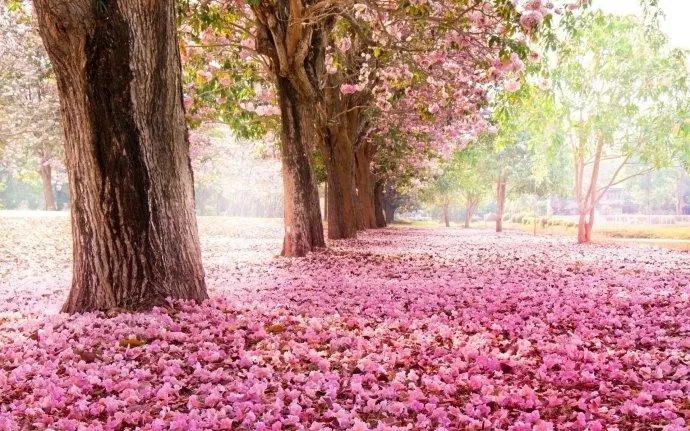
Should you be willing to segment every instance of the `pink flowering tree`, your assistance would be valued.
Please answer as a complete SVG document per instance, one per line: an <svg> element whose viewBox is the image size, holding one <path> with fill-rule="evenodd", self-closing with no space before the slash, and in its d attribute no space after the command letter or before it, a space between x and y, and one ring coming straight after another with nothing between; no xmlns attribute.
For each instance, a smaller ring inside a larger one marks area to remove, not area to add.
<svg viewBox="0 0 690 431"><path fill-rule="evenodd" d="M453 147L454 143L448 137L461 142L464 133L487 127L481 117L474 114L483 98L484 85L497 80L515 79L520 72L519 59L529 54L522 42L534 34L557 8L549 2L531 1L514 4L510 1L497 0L484 2L434 2L420 5L367 2L354 4L340 1L286 2L273 5L259 1L243 4L227 1L185 3L184 12L196 26L204 45L234 55L234 63L259 72L261 77L276 86L281 116L281 146L286 204L285 218L286 232L283 251L284 255L300 255L323 243L318 213L312 151L321 150L328 171L329 215L329 236L335 238L352 236L357 227L376 227L374 211L374 180L369 169L375 152L367 138L369 129L390 121L383 113L397 105L398 111L423 120L427 127L411 131L419 135L427 133L427 141ZM256 79L257 74L232 73L245 79ZM205 79L212 80L214 71L204 67ZM414 127L411 121L401 120L399 124ZM243 62L236 62L238 53Z"/></svg>
<svg viewBox="0 0 690 431"><path fill-rule="evenodd" d="M59 177L64 175L62 140L62 131L59 118L59 103L52 69L37 32L30 24L28 12L21 9L22 4L13 4L3 3L0 7L0 33L4 34L0 47L0 165L13 176L25 173L38 173L41 178L45 210L57 210L53 187L54 174L57 169Z"/></svg>

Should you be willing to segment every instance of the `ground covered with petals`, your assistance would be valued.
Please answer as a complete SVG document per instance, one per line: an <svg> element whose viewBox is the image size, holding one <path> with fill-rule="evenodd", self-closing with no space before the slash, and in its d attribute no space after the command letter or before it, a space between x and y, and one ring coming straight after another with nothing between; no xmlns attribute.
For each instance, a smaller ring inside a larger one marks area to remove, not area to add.
<svg viewBox="0 0 690 431"><path fill-rule="evenodd" d="M686 430L690 422L690 253L601 245L575 246L571 238L537 238L520 234L497 234L473 230L392 228L362 233L357 240L333 242L330 249L299 259L276 258L281 232L279 221L202 218L199 222L211 301L203 305L179 304L144 314L64 316L56 313L69 285L70 238L67 219L0 219L0 229L6 236L0 246L0 430L38 429L267 430L624 430Z"/></svg>

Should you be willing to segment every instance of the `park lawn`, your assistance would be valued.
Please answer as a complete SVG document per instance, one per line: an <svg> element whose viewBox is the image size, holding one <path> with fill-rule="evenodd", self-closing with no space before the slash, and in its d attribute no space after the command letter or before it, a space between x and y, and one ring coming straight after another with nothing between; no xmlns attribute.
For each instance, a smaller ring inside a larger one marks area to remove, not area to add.
<svg viewBox="0 0 690 431"><path fill-rule="evenodd" d="M677 240L690 241L690 226L686 225L641 225L619 226L599 226L595 224L593 232L595 239L610 238L642 239ZM553 234L570 236L577 235L577 227L551 226L544 228L537 226L536 230L538 234ZM527 225L519 223L509 223L504 223L505 228L511 230L517 230L534 233L534 225ZM485 226L482 221L475 226ZM488 228L493 227L493 223L487 223Z"/></svg>
<svg viewBox="0 0 690 431"><path fill-rule="evenodd" d="M540 430L685 430L690 422L690 272L687 253L603 244L577 245L569 238L508 232L498 236L488 230L398 227L361 232L357 239L330 242L330 248L296 259L275 258L283 236L280 221L200 217L199 226L210 301L201 305L178 303L143 314L99 313L71 316L56 314L69 286L69 223L67 218L0 220L4 236L0 253L0 430L32 429L255 430Z"/></svg>
<svg viewBox="0 0 690 431"><path fill-rule="evenodd" d="M603 226L594 230L605 235L617 238L632 238L661 239L690 240L690 225L678 226L654 225L636 225L634 226L625 226L619 227Z"/></svg>

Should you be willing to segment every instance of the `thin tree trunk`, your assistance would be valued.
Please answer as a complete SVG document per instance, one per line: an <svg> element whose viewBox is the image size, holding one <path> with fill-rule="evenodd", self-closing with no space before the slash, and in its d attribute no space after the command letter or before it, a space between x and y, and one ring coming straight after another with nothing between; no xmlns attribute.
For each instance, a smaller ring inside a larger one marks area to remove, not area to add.
<svg viewBox="0 0 690 431"><path fill-rule="evenodd" d="M167 298L201 301L207 298L194 209L194 192L182 98L181 70L176 35L174 1L125 0L110 2L97 11L93 0L66 1L34 0L40 32L56 73L65 137L65 149L72 203L73 261L73 278L71 290L63 311L76 312L115 308L138 310L167 303Z"/></svg>
<svg viewBox="0 0 690 431"><path fill-rule="evenodd" d="M683 215L684 210L685 182L685 171L682 165L679 168L679 174L677 187L676 192L676 215Z"/></svg>
<svg viewBox="0 0 690 431"><path fill-rule="evenodd" d="M449 212L449 205L448 203L444 203L443 208L443 218L445 226L446 227L450 227Z"/></svg>
<svg viewBox="0 0 690 431"><path fill-rule="evenodd" d="M585 226L585 238L587 243L591 242L592 237L592 233L595 217L595 208L593 207L590 211L588 220Z"/></svg>
<svg viewBox="0 0 690 431"><path fill-rule="evenodd" d="M52 185L52 170L50 165L43 165L43 163L40 167L40 173L42 181L42 185L44 198L44 210L49 211L56 211L57 209L54 193Z"/></svg>
<svg viewBox="0 0 690 431"><path fill-rule="evenodd" d="M496 226L496 232L502 232L503 228L503 220L505 204L506 188L506 178L504 169L501 170L498 177L497 184L497 203Z"/></svg>
<svg viewBox="0 0 690 431"><path fill-rule="evenodd" d="M578 243L587 243L591 242L591 235L594 219L594 214L598 200L601 196L597 190L597 186L601 159L603 152L604 141L603 137L598 137L594 156L592 162L592 171L587 189L583 195L584 177L584 156L580 153L575 156L576 174L576 194L578 202L579 221L578 224Z"/></svg>
<svg viewBox="0 0 690 431"><path fill-rule="evenodd" d="M303 256L316 248L325 246L317 186L312 167L311 152L314 147L312 140L316 136L313 121L314 113L309 103L304 102L288 78L277 76L277 86L281 113L282 139L281 152L284 193L284 224L285 232L281 255L289 257Z"/></svg>
<svg viewBox="0 0 690 431"><path fill-rule="evenodd" d="M284 194L284 225L285 231L282 252L283 256L302 256L318 247L325 247L317 185L312 165L312 152L316 147L314 139L322 139L319 135L326 118L322 102L326 39L330 27L335 22L325 23L321 20L307 20L303 10L307 5L297 1L278 0L274 2L253 2L249 4L255 16L255 39L257 52L267 56L275 80L281 114L281 151Z"/></svg>
<svg viewBox="0 0 690 431"><path fill-rule="evenodd" d="M327 180L324 184L324 209L323 220L326 221L328 216L328 199L329 201L328 195L329 191L328 184Z"/></svg>
<svg viewBox="0 0 690 431"><path fill-rule="evenodd" d="M473 215L475 208L478 204L478 199L473 198L467 202L466 209L466 213L465 218L464 225L465 229L470 227L471 219Z"/></svg>

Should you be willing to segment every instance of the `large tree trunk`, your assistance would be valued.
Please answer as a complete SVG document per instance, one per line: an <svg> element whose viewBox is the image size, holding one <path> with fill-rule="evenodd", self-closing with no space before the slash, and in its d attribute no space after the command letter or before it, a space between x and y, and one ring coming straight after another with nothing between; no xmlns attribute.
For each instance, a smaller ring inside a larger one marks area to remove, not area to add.
<svg viewBox="0 0 690 431"><path fill-rule="evenodd" d="M371 157L372 157L370 149L368 145L363 145L355 152L356 168L357 198L359 209L359 228L364 229L377 228L376 218L374 204L374 186L370 169Z"/></svg>
<svg viewBox="0 0 690 431"><path fill-rule="evenodd" d="M335 21L312 20L308 22L303 11L306 5L298 1L278 0L274 2L250 2L255 18L256 50L269 58L277 89L281 114L281 149L284 192L284 223L285 231L282 256L302 256L316 248L325 246L316 178L312 167L312 151L316 148L315 141L326 123L326 115L323 108L323 78L325 74L325 54L328 31Z"/></svg>
<svg viewBox="0 0 690 431"><path fill-rule="evenodd" d="M277 76L277 83L282 125L282 140L281 151L284 192L284 226L285 230L282 253L286 257L304 256L315 248L325 246L318 194L317 184L313 173L311 156L314 145L312 139L315 139L314 112L310 104L303 100L288 78Z"/></svg>
<svg viewBox="0 0 690 431"><path fill-rule="evenodd" d="M65 135L65 149L72 200L73 278L71 290L63 311L76 312L116 308L139 310L166 304L166 298L200 300L207 299L194 208L194 192L182 98L181 72L174 13L174 1L121 0L104 3L102 10L91 0L62 1L34 0L40 32L56 73Z"/></svg>
<svg viewBox="0 0 690 431"><path fill-rule="evenodd" d="M39 171L41 176L44 199L44 210L49 211L56 211L57 209L54 193L52 185L52 170L50 164L41 164Z"/></svg>
<svg viewBox="0 0 690 431"><path fill-rule="evenodd" d="M355 162L353 145L347 133L343 128L330 127L325 134L323 145L323 154L327 172L327 189L328 195L326 200L327 206L328 239L337 239L352 238L356 236L357 228L355 185L354 180Z"/></svg>
<svg viewBox="0 0 690 431"><path fill-rule="evenodd" d="M376 181L374 189L374 204L376 221L377 227L382 228L387 227L386 217L384 212L383 203L383 191L384 185L382 181Z"/></svg>
<svg viewBox="0 0 690 431"><path fill-rule="evenodd" d="M498 176L497 185L497 203L496 226L496 232L502 232L503 226L503 221L505 204L506 188L506 178L505 173L502 168Z"/></svg>
<svg viewBox="0 0 690 431"><path fill-rule="evenodd" d="M449 212L449 205L448 203L444 203L443 208L443 217L444 223L446 227L450 227Z"/></svg>

